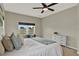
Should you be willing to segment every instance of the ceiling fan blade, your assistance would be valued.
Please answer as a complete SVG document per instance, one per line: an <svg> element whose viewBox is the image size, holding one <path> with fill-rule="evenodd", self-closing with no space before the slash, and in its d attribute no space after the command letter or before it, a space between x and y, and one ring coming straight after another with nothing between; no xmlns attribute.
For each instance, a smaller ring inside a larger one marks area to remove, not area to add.
<svg viewBox="0 0 79 59"><path fill-rule="evenodd" d="M40 12L43 13L45 11L43 10Z"/></svg>
<svg viewBox="0 0 79 59"><path fill-rule="evenodd" d="M43 7L35 7L32 9L43 9Z"/></svg>
<svg viewBox="0 0 79 59"><path fill-rule="evenodd" d="M53 4L49 4L48 7L50 7L50 6L58 4L59 3L51 3Z"/></svg>
<svg viewBox="0 0 79 59"><path fill-rule="evenodd" d="M48 8L48 10L53 11L54 11L54 9Z"/></svg>
<svg viewBox="0 0 79 59"><path fill-rule="evenodd" d="M42 7L46 7L48 6L44 3L40 3L44 6Z"/></svg>

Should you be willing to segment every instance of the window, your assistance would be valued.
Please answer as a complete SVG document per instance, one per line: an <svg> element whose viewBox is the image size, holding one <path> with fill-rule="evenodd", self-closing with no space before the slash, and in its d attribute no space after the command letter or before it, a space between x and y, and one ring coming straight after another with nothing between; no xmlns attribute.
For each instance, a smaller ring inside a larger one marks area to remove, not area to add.
<svg viewBox="0 0 79 59"><path fill-rule="evenodd" d="M19 34L23 35L25 38L28 34L29 35L31 36L35 34L35 24L33 23L29 23L19 22L18 24Z"/></svg>

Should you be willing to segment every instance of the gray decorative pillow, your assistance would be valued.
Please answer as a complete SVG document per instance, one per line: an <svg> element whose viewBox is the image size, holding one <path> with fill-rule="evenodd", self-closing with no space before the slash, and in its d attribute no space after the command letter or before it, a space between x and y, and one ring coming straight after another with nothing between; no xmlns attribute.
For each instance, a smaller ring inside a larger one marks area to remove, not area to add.
<svg viewBox="0 0 79 59"><path fill-rule="evenodd" d="M21 44L20 40L16 37L14 33L12 33L11 37L10 37L15 49L17 49L17 50L21 48L22 45Z"/></svg>
<svg viewBox="0 0 79 59"><path fill-rule="evenodd" d="M23 45L23 37L22 39L20 35L17 35L17 39L18 39L21 45Z"/></svg>

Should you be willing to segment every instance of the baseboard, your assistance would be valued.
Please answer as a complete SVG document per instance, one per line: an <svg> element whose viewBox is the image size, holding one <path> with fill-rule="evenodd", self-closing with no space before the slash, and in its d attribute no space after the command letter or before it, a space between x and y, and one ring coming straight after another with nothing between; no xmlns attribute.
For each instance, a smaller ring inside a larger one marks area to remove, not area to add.
<svg viewBox="0 0 79 59"><path fill-rule="evenodd" d="M73 49L77 51L77 54L79 54L79 51L77 50L78 49L70 46L66 46L69 48Z"/></svg>
<svg viewBox="0 0 79 59"><path fill-rule="evenodd" d="M69 46L65 46L72 49L77 50L77 48Z"/></svg>

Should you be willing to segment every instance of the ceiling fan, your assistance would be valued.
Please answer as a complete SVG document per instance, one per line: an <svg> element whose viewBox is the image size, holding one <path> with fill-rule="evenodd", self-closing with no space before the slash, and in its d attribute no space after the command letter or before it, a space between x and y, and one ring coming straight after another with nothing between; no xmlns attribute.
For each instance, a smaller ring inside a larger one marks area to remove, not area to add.
<svg viewBox="0 0 79 59"><path fill-rule="evenodd" d="M45 4L47 3L41 3L43 7L35 7L32 9L42 9L41 13L42 13L47 10L54 11L54 9L48 8L54 5L59 4L57 3L52 3L48 5Z"/></svg>

